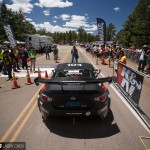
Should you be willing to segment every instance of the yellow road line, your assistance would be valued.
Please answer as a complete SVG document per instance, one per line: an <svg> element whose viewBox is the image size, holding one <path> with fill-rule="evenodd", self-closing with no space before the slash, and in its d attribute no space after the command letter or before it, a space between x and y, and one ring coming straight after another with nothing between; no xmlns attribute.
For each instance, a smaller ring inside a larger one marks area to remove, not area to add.
<svg viewBox="0 0 150 150"><path fill-rule="evenodd" d="M26 106L17 118L10 127L0 140L0 142L5 142L5 141L7 138L11 133L16 126L17 124L21 119L27 110L31 105L33 101L34 101L36 97L39 92L39 91L40 90L42 86L40 88L35 94L33 97Z"/></svg>
<svg viewBox="0 0 150 150"><path fill-rule="evenodd" d="M31 115L35 108L37 104L37 102L34 103L34 104L27 115L26 116L25 118L15 133L11 139L10 142L14 142L18 136L20 132L23 128Z"/></svg>
<svg viewBox="0 0 150 150"><path fill-rule="evenodd" d="M33 97L29 102L24 109L13 123L3 136L0 140L0 142L5 142L7 138L11 133L16 126L19 122L25 113L31 105L34 100L38 94L40 90L43 85L38 89L38 90ZM17 130L18 131L17 134L15 132L15 140L19 134L19 133L23 127L22 128ZM68 55L65 55L65 56L62 60L61 62L63 63L67 57ZM22 121L25 122L23 126L24 126L27 121L29 117L27 118L27 120L25 116L26 121ZM70 52L68 50L67 54ZM28 116L30 116L29 114L28 112ZM31 113L34 111L30 112L32 111L29 112ZM32 106L33 110L34 110L34 109ZM11 139L14 140L14 138ZM35 103L34 105L36 106Z"/></svg>
<svg viewBox="0 0 150 150"><path fill-rule="evenodd" d="M1 88L11 81L10 79L9 81L8 81L4 84L0 85L0 89Z"/></svg>
<svg viewBox="0 0 150 150"><path fill-rule="evenodd" d="M139 136L140 139L145 149L146 150L150 150L150 149L147 148L143 140L144 139L150 139L150 137L143 136Z"/></svg>

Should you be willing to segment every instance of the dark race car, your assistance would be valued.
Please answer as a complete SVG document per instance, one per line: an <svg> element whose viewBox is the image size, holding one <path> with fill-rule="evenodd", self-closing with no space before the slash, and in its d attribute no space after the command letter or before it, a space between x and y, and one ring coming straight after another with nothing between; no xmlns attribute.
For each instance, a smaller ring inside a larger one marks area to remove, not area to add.
<svg viewBox="0 0 150 150"><path fill-rule="evenodd" d="M108 89L104 86L103 82L107 82L111 83L112 79L112 77L102 78L97 78L98 75L100 71L99 70L95 70L93 66L92 65L88 63L72 64L66 63L62 63L64 64L59 64L55 70L53 70L53 74L51 79L37 78L34 80L36 85L39 85L39 83L45 83L44 87L40 90L38 97L38 103L39 109L42 114L43 118L45 119L49 116L100 116L102 119L106 117L109 111L110 107L110 97Z"/></svg>

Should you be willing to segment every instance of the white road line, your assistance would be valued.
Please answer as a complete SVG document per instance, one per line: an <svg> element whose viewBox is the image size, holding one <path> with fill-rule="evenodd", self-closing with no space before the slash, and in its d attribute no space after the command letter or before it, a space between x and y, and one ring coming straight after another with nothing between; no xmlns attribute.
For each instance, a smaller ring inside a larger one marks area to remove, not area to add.
<svg viewBox="0 0 150 150"><path fill-rule="evenodd" d="M146 130L149 134L150 132L150 131L147 126L146 126L142 120L130 105L125 99L115 88L112 84L110 85L111 87L119 97L122 101L128 108L137 119ZM90 59L87 55L87 54L84 53L84 54L86 57L96 69L99 69ZM104 75L101 73L100 73L102 77L105 77L105 75ZM81 50L82 52L83 54L83 50Z"/></svg>

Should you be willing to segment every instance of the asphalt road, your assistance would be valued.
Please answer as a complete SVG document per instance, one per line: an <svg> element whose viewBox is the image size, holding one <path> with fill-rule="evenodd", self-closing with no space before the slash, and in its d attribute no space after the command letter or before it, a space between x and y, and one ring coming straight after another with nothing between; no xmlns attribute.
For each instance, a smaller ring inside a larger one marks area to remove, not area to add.
<svg viewBox="0 0 150 150"><path fill-rule="evenodd" d="M38 90L44 85L36 86L35 84L29 85L25 85L26 78L20 78L16 81L20 84L21 88L16 89L12 90L12 81L6 82L7 78L0 78L0 84L5 84L0 90L0 142L26 142L26 146L27 150L117 150L144 150L144 146L140 140L139 136L150 137L150 132L143 124L134 111L126 102L114 87L106 84L109 89L112 101L111 106L111 111L107 118L104 121L97 117L93 118L75 118L75 125L73 125L73 117L52 117L47 122L43 122L42 118L37 106L37 99ZM60 63L67 62L71 62L70 46L59 46L59 51ZM89 54L87 54L83 48L79 48L79 62L89 62L95 64L96 60ZM45 60L45 55L40 56L37 62L37 66L49 66L52 68L56 67L57 63L54 62L52 53L51 55L51 60ZM108 67L100 65L96 65L96 67L101 69L101 76L108 76L108 72L113 72ZM150 149L150 139L144 139L144 144ZM33 81L34 78L30 79Z"/></svg>

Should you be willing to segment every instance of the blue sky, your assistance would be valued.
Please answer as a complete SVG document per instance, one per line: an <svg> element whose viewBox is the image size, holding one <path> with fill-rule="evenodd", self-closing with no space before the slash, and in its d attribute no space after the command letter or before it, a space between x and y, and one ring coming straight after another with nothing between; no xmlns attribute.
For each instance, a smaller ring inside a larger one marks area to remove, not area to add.
<svg viewBox="0 0 150 150"><path fill-rule="evenodd" d="M27 20L31 22L36 28L36 29L40 29L45 28L47 32L48 31L53 33L54 32L65 32L71 30L75 30L75 31L80 27L82 26L86 31L92 34L97 34L96 18L101 18L105 20L106 24L113 23L115 26L117 31L118 31L123 28L122 26L127 19L127 18L132 12L136 6L138 4L139 0L4 0L4 1L7 5L7 7L15 11L17 11L20 9L24 12L27 18Z"/></svg>

